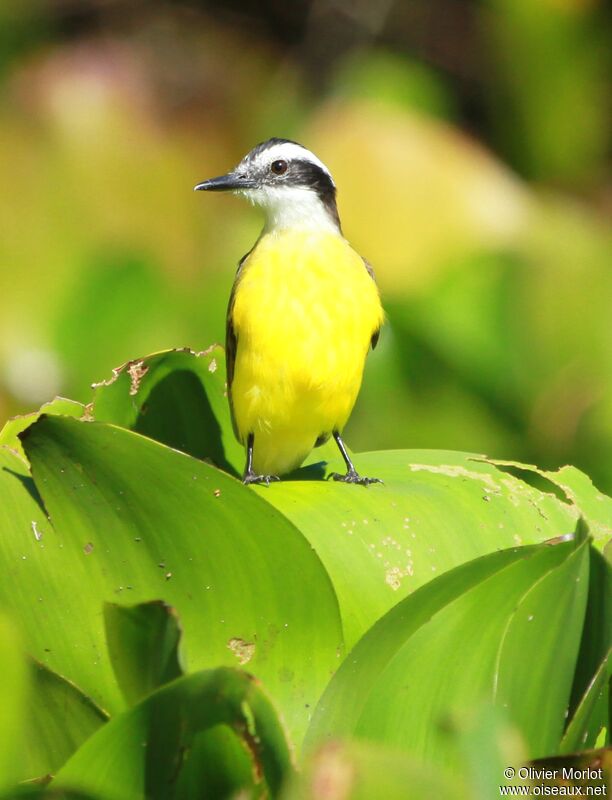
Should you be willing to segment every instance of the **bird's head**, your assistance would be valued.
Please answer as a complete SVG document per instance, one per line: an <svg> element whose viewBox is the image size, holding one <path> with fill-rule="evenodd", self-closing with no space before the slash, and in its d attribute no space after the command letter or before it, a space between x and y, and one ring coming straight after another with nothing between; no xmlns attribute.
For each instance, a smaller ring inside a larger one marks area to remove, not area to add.
<svg viewBox="0 0 612 800"><path fill-rule="evenodd" d="M254 147L233 170L224 175L204 181L195 186L195 190L210 191L230 191L241 194L255 204L261 206L266 214L266 229L272 231L292 228L341 231L336 204L336 187L328 169L312 152L295 142L286 139L272 138Z"/></svg>

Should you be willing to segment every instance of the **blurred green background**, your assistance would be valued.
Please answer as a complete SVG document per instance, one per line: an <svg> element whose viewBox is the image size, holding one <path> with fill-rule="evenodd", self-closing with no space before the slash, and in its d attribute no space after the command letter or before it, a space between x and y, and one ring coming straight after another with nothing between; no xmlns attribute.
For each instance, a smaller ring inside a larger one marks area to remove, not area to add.
<svg viewBox="0 0 612 800"><path fill-rule="evenodd" d="M186 345L198 350L223 339L225 308L238 258L250 248L262 222L258 212L234 197L194 195L193 184L232 167L255 143L273 135L298 139L329 164L339 187L339 206L346 236L375 266L389 321L367 369L363 390L346 436L354 450L411 447L455 448L538 463L548 469L570 461L590 473L600 488L612 491L612 225L610 54L611 11L598 0L354 0L187 2L88 0L2 0L0 7L0 419L33 409L57 393L87 402L91 385L124 361L159 349Z"/></svg>

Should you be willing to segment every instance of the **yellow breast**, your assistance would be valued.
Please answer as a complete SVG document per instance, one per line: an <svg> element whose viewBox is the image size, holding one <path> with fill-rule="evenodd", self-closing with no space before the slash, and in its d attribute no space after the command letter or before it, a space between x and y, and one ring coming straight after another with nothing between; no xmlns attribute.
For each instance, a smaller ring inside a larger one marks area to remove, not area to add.
<svg viewBox="0 0 612 800"><path fill-rule="evenodd" d="M236 287L232 318L238 341L233 384L231 389L234 417L242 441L252 432L255 436L254 465L256 472L279 473L288 471L301 463L320 435L342 429L352 409L360 387L364 363L372 335L382 324L383 314L377 289L361 258L340 235L330 232L284 231L264 235L243 265Z"/></svg>

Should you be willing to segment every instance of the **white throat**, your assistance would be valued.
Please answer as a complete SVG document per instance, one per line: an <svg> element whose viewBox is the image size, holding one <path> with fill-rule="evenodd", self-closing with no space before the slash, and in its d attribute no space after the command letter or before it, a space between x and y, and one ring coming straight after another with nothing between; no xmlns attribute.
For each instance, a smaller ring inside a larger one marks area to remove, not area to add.
<svg viewBox="0 0 612 800"><path fill-rule="evenodd" d="M328 231L340 234L337 222L330 214L315 192L309 189L300 187L264 187L244 191L244 195L254 204L262 207L266 215L264 233L276 232L289 229L296 230Z"/></svg>

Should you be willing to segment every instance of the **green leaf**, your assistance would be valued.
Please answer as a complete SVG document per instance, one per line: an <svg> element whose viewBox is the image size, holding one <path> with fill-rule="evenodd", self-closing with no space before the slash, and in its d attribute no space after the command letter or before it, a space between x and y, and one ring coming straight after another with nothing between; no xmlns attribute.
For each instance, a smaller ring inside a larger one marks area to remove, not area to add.
<svg viewBox="0 0 612 800"><path fill-rule="evenodd" d="M198 458L212 461L216 465L234 474L241 473L244 461L244 450L235 438L232 428L225 384L225 352L220 346L213 346L202 352L187 350L169 350L131 361L114 370L111 379L95 385L93 413L96 420L113 423L133 430Z"/></svg>
<svg viewBox="0 0 612 800"><path fill-rule="evenodd" d="M612 645L612 566L598 550L591 548L590 553L589 582L588 601L580 649L575 673L569 710L571 716L575 713L577 705L583 701L585 693L608 656Z"/></svg>
<svg viewBox="0 0 612 800"><path fill-rule="evenodd" d="M117 681L128 705L132 705L157 688L183 674L178 651L181 634L178 618L174 610L161 601L153 601L132 606L123 606L113 603L106 603L104 607L106 637L110 657Z"/></svg>
<svg viewBox="0 0 612 800"><path fill-rule="evenodd" d="M83 649L96 644L87 635L87 625L83 623L79 598L87 584L86 575L70 581L69 572L64 575L60 565L55 572L54 552L61 554L62 548L24 463L11 449L0 447L0 566L7 580L0 582L0 597L2 605L16 622L25 645L37 657L30 665L29 695L21 710L24 737L23 745L10 761L14 775L20 780L35 778L54 771L106 718L106 714L76 686L62 676L58 665L77 665ZM60 598L55 604L48 599L54 596ZM11 752L0 745L0 753ZM55 666L56 672L49 668L48 664Z"/></svg>
<svg viewBox="0 0 612 800"><path fill-rule="evenodd" d="M31 654L74 682L99 705L114 713L123 706L106 649L102 613L102 603L124 598L136 603L162 598L177 610L185 632L184 655L191 669L248 663L248 669L265 681L283 713L296 742L300 741L311 711L337 662L343 640L336 598L328 576L314 551L300 533L281 515L235 479L206 464L126 430L99 423L86 423L58 417L44 417L26 432L24 444L38 489L54 524L38 543L28 522L20 523L19 536L3 537L3 563L18 571L19 592L13 585L0 584L0 600L11 604ZM23 490L17 504L29 501ZM19 481L10 475L13 490Z"/></svg>
<svg viewBox="0 0 612 800"><path fill-rule="evenodd" d="M242 789L253 786L253 763L243 742L227 725L218 725L201 731L195 735L189 753L189 758L183 765L177 779L175 793L178 798L214 798L220 800L224 798L238 798Z"/></svg>
<svg viewBox="0 0 612 800"><path fill-rule="evenodd" d="M284 779L291 771L289 750L274 709L254 680L236 669L221 668L216 670L200 672L182 678L161 688L134 707L116 717L89 740L59 773L54 784L60 787L73 785L89 791L106 794L118 800L136 800L140 798L154 800L187 800L203 796L196 790L184 794L179 773L187 768L192 757L191 747L196 734L222 725L227 726L242 742L252 762L255 786L261 787L254 796L261 797L267 788L272 796L276 796Z"/></svg>
<svg viewBox="0 0 612 800"><path fill-rule="evenodd" d="M358 472L383 479L385 484L366 488L316 480L319 474L316 467L308 467L295 474L302 480L290 480L269 488L259 487L255 491L296 525L316 549L332 579L340 602L347 647L351 646L384 612L422 585L455 566L497 549L535 543L574 531L579 509L535 488L475 456L462 453L408 450L358 454L354 457ZM330 463L327 471L342 470L340 461Z"/></svg>
<svg viewBox="0 0 612 800"><path fill-rule="evenodd" d="M83 639L75 639L74 628L65 622L61 609L45 605L47 593L66 581L61 573L49 574L45 563L46 547L54 547L55 533L44 511L41 500L22 460L11 449L0 447L0 564L6 579L0 583L0 596L3 606L17 623L25 644L43 660L53 660L55 647L62 647L68 660L83 647ZM62 764L74 750L105 718L104 714L74 686L42 665L34 663L31 667L29 701L24 700L20 723L23 727L24 738L22 747L11 758L11 747L2 745L0 733L0 762L5 752L16 779L34 778L52 771ZM66 598L66 608L73 611L75 620L79 619L77 590L75 603ZM32 560L40 560L41 569L36 571L36 578L32 580ZM1 706L9 710L10 705L8 701ZM8 664L3 673L11 673ZM10 689L11 696L19 691ZM6 677L9 687L12 680Z"/></svg>
<svg viewBox="0 0 612 800"><path fill-rule="evenodd" d="M33 779L56 772L85 740L107 721L108 716L74 685L42 664L33 661L30 666L30 688L25 739L21 759L23 766L20 772L20 779Z"/></svg>
<svg viewBox="0 0 612 800"><path fill-rule="evenodd" d="M533 548L515 548L477 559L448 572L396 605L366 634L349 654L332 680L317 708L307 736L307 743L311 745L321 739L333 735L347 736L354 732L368 697L368 689L377 682L389 663L393 660L406 642L441 611L471 589L506 567L525 558L533 552Z"/></svg>
<svg viewBox="0 0 612 800"><path fill-rule="evenodd" d="M588 591L589 569L589 545L584 541L571 553L572 543L559 546L567 548L567 559L547 572L543 571L523 593L512 587L516 605L503 620L503 630L493 675L495 702L508 710L509 717L525 738L529 758L539 757L556 751L563 732L583 625ZM499 587L487 587L493 602L499 602ZM517 572L529 572L518 567Z"/></svg>
<svg viewBox="0 0 612 800"><path fill-rule="evenodd" d="M611 740L609 711L610 707L610 684L612 677L612 653L608 652L597 669L585 691L563 736L559 749L560 754L568 754L594 747L602 730L606 729L605 743L609 745Z"/></svg>
<svg viewBox="0 0 612 800"><path fill-rule="evenodd" d="M542 473L566 492L569 499L574 503L588 523L591 534L598 547L603 548L612 538L612 499L598 490L587 475L573 466L565 466L556 471L543 471Z"/></svg>
<svg viewBox="0 0 612 800"><path fill-rule="evenodd" d="M17 765L20 757L24 731L23 711L26 697L26 670L21 648L21 642L13 625L4 615L0 617L0 668L2 676L0 683L0 791L18 777Z"/></svg>
<svg viewBox="0 0 612 800"><path fill-rule="evenodd" d="M518 462L493 459L483 459L488 463L492 464L501 469L510 469L517 470L524 475L531 474L533 479L539 476L561 490L567 499L580 513L588 523L590 533L596 545L601 549L612 539L612 498L600 492L594 485L588 476L573 466L566 465L555 471L543 470L532 464L522 464Z"/></svg>
<svg viewBox="0 0 612 800"><path fill-rule="evenodd" d="M21 415L9 419L0 430L0 446L5 446L13 450L25 459L25 455L18 435L32 424L43 414L63 415L78 418L84 416L86 412L85 406L80 403L61 397L57 397L44 405L37 411L29 414Z"/></svg>
<svg viewBox="0 0 612 800"><path fill-rule="evenodd" d="M41 497L22 460L8 448L0 448L0 568L11 579L0 582L0 603L17 622L27 650L34 659L76 684L104 710L120 707L121 701L108 661L103 634L101 614L103 599L95 595L101 580L90 573L88 561L90 538L79 531L73 547L52 525Z"/></svg>
<svg viewBox="0 0 612 800"><path fill-rule="evenodd" d="M521 548L488 555L443 575L394 607L362 638L340 667L318 705L308 736L309 745L332 736L351 735L402 747L431 761L457 764L461 760L444 732L444 722L482 702L502 707L524 738L530 757L556 751L561 737L586 606L588 575L588 543Z"/></svg>

